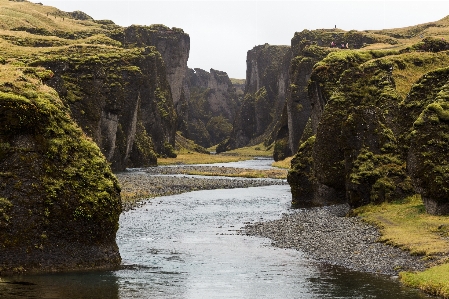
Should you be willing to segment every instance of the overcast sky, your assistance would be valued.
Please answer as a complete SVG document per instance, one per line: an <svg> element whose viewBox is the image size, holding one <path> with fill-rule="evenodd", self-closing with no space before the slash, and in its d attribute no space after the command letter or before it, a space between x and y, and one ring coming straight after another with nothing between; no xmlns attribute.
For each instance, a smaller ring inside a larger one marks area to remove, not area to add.
<svg viewBox="0 0 449 299"><path fill-rule="evenodd" d="M449 15L449 1L372 1L368 0L348 1L298 1L258 1L212 0L207 1L171 0L160 1L146 0L83 0L34 0L43 4L56 7L67 12L81 10L95 19L110 19L120 26L162 24L171 27L181 28L190 35L191 46L188 64L189 68L201 68L208 71L212 68L218 70L227 72L230 78L246 78L246 52L257 45L267 43L274 45L289 45L294 33L306 29L333 28L334 26L346 30L382 29L404 27L438 20Z"/></svg>

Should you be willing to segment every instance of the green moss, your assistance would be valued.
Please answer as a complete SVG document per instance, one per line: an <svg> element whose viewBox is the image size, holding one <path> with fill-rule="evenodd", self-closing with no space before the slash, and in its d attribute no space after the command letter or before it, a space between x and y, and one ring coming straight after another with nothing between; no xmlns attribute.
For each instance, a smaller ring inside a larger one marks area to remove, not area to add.
<svg viewBox="0 0 449 299"><path fill-rule="evenodd" d="M73 230L70 238L77 235L80 239L101 240L106 236L92 228L100 226L106 230L115 232L118 227L118 218L121 208L118 183L99 148L92 140L88 139L70 117L67 109L54 91L40 83L40 79L31 74L27 75L16 69L7 68L0 70L4 73L11 72L23 77L23 80L15 81L14 92L0 91L0 107L1 115L0 144L2 144L2 156L0 160L0 172L7 165L2 162L15 156L8 162L12 173L6 177L9 184L0 190L0 196L7 196L13 207L9 221L15 232L23 230L23 241L8 243L12 246L24 245L35 237L27 231L31 225L52 231L52 236L58 235L58 230ZM32 207L37 218L31 218L32 223L27 223L28 220L20 218L20 209L27 209L28 202L36 204ZM23 147L11 146L13 138L24 138L28 140ZM28 199L27 204L22 203L16 207L15 202L20 202L25 195ZM35 93L32 97L25 97L32 88ZM7 234L11 231L3 231L3 237L8 240ZM50 228L57 224L59 228ZM21 188L15 188L19 184ZM22 221L17 223L11 221Z"/></svg>
<svg viewBox="0 0 449 299"><path fill-rule="evenodd" d="M316 137L312 136L300 145L297 153L292 160L290 169L287 176L287 180L291 186L292 198L292 204L295 205L307 202L312 202L314 197L314 186L316 182L316 179L313 168L314 159L312 155L314 148Z"/></svg>
<svg viewBox="0 0 449 299"><path fill-rule="evenodd" d="M291 152L289 146L289 142L288 137L285 137L281 139L278 138L275 142L273 156L274 161L278 161L283 160L289 156L291 156Z"/></svg>
<svg viewBox="0 0 449 299"><path fill-rule="evenodd" d="M160 113L163 118L168 118L170 114L169 110L167 106L168 106L169 100L168 102L169 95L167 90L163 90L159 88L157 88L154 93L157 101L157 107Z"/></svg>
<svg viewBox="0 0 449 299"><path fill-rule="evenodd" d="M435 102L428 105L423 111L415 123L411 135L411 141L410 150L414 158L411 166L413 170L412 177L415 183L422 191L422 196L442 203L446 202L449 194L449 156L445 154L449 145L449 141L447 133L449 129L448 116L449 102L446 102L447 98L442 93L442 97L438 98ZM444 90L448 89L445 86Z"/></svg>
<svg viewBox="0 0 449 299"><path fill-rule="evenodd" d="M449 121L449 103L432 103L426 108L429 110L435 112L439 120L444 121Z"/></svg>
<svg viewBox="0 0 449 299"><path fill-rule="evenodd" d="M449 264L446 263L441 265L430 268L422 272L404 272L400 273L400 280L406 285L411 287L420 289L426 293L444 298L449 298L449 275L448 277L449 269Z"/></svg>
<svg viewBox="0 0 449 299"><path fill-rule="evenodd" d="M133 148L130 159L132 163L131 163L130 167L146 167L153 166L157 165L157 156L154 151L154 147L152 139L151 139L141 121L138 121L136 129L136 138L134 142Z"/></svg>
<svg viewBox="0 0 449 299"><path fill-rule="evenodd" d="M404 52L411 51L420 51L437 52L444 51L449 49L449 44L446 40L439 38L431 37L427 37L420 41L421 42L415 44L410 47L407 47L404 51L403 49Z"/></svg>
<svg viewBox="0 0 449 299"><path fill-rule="evenodd" d="M172 158L176 158L177 156L176 152L175 152L174 148L170 143L166 142L164 144L164 157Z"/></svg>
<svg viewBox="0 0 449 299"><path fill-rule="evenodd" d="M2 227L8 223L10 218L10 217L8 214L9 211L13 205L8 199L1 197L0 198L0 227Z"/></svg>

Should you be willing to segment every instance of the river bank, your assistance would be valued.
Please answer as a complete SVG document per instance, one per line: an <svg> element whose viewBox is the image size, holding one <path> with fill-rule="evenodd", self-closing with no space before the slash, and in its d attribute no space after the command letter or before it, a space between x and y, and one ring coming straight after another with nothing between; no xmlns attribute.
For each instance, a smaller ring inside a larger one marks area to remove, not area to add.
<svg viewBox="0 0 449 299"><path fill-rule="evenodd" d="M420 256L413 255L398 248L378 242L381 235L377 228L364 222L358 217L347 217L349 206L345 205L298 209L290 214L285 214L281 219L265 222L260 222L245 226L241 233L247 235L265 237L273 240L272 245L281 248L291 248L299 250L316 260L329 264L341 266L352 270L396 276L402 271L421 271L427 267Z"/></svg>
<svg viewBox="0 0 449 299"><path fill-rule="evenodd" d="M293 210L291 214L286 214L280 219L267 222L260 222L248 225L238 233L253 236L267 237L273 240L273 246L284 248L292 248L302 251L314 259L326 263L364 272L376 273L395 276L402 271L412 271L423 270L426 266L419 256L413 256L401 249L378 242L381 235L377 228L364 222L358 217L346 217L350 207L343 205ZM129 210L143 203L139 198L146 198L183 193L188 191L239 188L287 184L286 180L272 179L255 179L220 177L191 176L183 175L187 170L200 173L205 171L205 166L190 166L186 167L158 167L116 174L122 187L122 191L128 198L123 204L123 210ZM228 175L241 171L227 167L219 167L207 166L207 172L219 175Z"/></svg>
<svg viewBox="0 0 449 299"><path fill-rule="evenodd" d="M142 199L152 198L161 196L179 194L192 191L203 190L226 189L244 188L274 185L288 185L286 179L229 177L223 176L236 174L242 171L241 169L222 167L189 166L187 167L153 167L145 169L124 172L116 174L122 189L122 210L126 211L139 206L143 203ZM207 169L207 176L193 175L186 175L187 171L198 173L203 173Z"/></svg>

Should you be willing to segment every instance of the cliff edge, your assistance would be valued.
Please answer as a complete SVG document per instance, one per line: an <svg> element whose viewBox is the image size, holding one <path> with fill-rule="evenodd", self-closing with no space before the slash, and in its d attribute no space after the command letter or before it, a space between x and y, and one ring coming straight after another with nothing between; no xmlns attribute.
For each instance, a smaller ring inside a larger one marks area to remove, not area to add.
<svg viewBox="0 0 449 299"><path fill-rule="evenodd" d="M108 164L97 145L85 135L69 115L69 111L54 90L41 83L42 78L52 77L52 73L42 68L28 68L8 66L0 66L0 255L0 274L23 273L94 269L109 269L119 266L121 259L115 239L121 207L120 190L118 183Z"/></svg>

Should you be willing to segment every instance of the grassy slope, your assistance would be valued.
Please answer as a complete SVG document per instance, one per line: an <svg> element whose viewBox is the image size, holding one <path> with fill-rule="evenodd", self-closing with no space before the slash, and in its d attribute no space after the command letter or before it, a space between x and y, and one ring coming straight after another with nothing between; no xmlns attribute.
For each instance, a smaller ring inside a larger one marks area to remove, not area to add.
<svg viewBox="0 0 449 299"><path fill-rule="evenodd" d="M415 196L401 202L384 203L380 205L371 205L360 208L354 212L367 221L376 225L382 230L382 241L409 251L413 254L422 255L425 260L429 261L430 269L419 273L401 273L401 281L410 286L422 289L426 292L449 299L449 216L432 216L425 213L425 209L419 196ZM376 43L354 51L378 50L383 51L387 50L396 51L397 55L390 55L380 59L385 61L396 62L402 67L395 67L392 74L396 87L396 91L400 98L404 99L415 82L426 73L449 65L449 56L447 52L436 53L424 52L413 52L399 55L399 51L420 43L423 38L430 37L447 40L449 39L449 16L439 21L403 28L366 32L381 35L386 35L397 39L397 44Z"/></svg>
<svg viewBox="0 0 449 299"><path fill-rule="evenodd" d="M419 196L413 196L401 202L384 203L380 205L370 205L359 208L354 212L365 220L379 227L382 233L381 241L409 251L413 254L422 255L425 260L429 261L430 267L426 271L415 273L403 272L400 276L402 283L412 287L419 288L425 292L445 298L449 298L449 216L433 216L426 214L424 206ZM404 69L394 68L393 75L396 85L396 91L404 99L414 82L427 72L449 65L449 56L445 53L437 54L426 52L413 52L411 53L388 57L383 59L395 61L400 60L407 65ZM400 43L396 45L378 44L371 45L363 49L389 49L400 50L420 42L423 37L431 36L447 40L449 36L449 16L439 21L405 28L377 31L373 32L402 38L398 39Z"/></svg>
<svg viewBox="0 0 449 299"><path fill-rule="evenodd" d="M428 293L449 299L449 216L433 216L426 213L424 206L419 196L413 196L401 202L388 203L384 203L380 205L370 205L359 208L354 212L363 218L364 220L377 226L381 229L382 236L380 240L394 246L399 247L414 254L422 256L424 260L428 261L430 267L425 271L416 273L404 272L400 273L400 278L403 283L412 287L419 288Z"/></svg>
<svg viewBox="0 0 449 299"><path fill-rule="evenodd" d="M16 66L23 66L30 62L43 56L63 53L76 45L88 45L106 52L114 48L119 48L120 44L105 35L116 27L112 25L104 26L92 20L77 20L68 14L53 7L44 6L27 2L17 2L6 0L0 0L0 62ZM382 227L385 241L410 250L444 262L444 255L448 253L447 244L447 230L449 226L447 217L440 217L436 219L423 214L421 204L414 199L404 203L384 204L380 206L371 206L359 211L364 218ZM417 43L424 37L431 36L449 39L449 16L439 21L403 28L367 32L392 37L398 39L398 44L375 44L369 45L361 50L378 49L400 50ZM448 264L444 264L419 274L402 274L403 280L411 285L422 288L432 293L448 296ZM404 70L395 69L393 74L397 87L397 91L402 97L406 95L412 83L429 69L412 66L416 59L434 59L434 55L427 53L410 53L410 66ZM243 149L233 151L236 156L213 156L202 154L180 153L179 159L161 159L159 164L174 163L209 163L206 158L211 158L215 162L218 157L221 162L242 159L241 157L271 155L271 151L256 150L254 146L253 150ZM440 56L430 68L434 68L438 63L447 64L447 59ZM3 70L3 75L9 73ZM392 55L389 59L395 59Z"/></svg>
<svg viewBox="0 0 449 299"><path fill-rule="evenodd" d="M0 0L0 55L10 63L18 65L25 64L33 60L50 55L56 52L62 53L67 49L76 45L96 45L100 48L108 49L113 46L120 47L120 43L104 35L118 27L114 25L102 25L90 19L84 20L77 20L67 13L59 10L53 7L40 5L27 2L16 2L5 0Z"/></svg>

